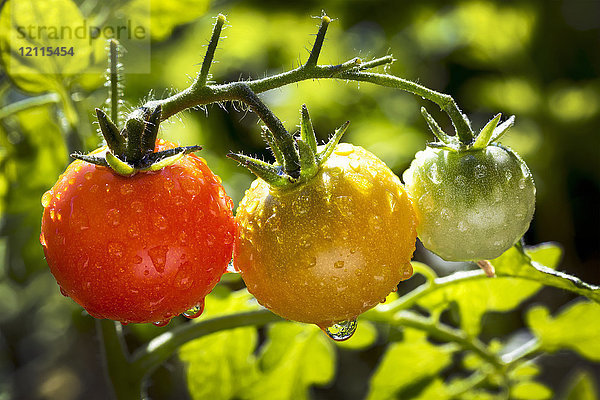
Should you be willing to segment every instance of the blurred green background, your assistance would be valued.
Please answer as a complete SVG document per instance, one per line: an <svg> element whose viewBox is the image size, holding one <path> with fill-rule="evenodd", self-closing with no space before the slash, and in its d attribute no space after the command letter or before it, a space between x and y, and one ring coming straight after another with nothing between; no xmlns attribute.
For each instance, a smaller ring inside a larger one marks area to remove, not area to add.
<svg viewBox="0 0 600 400"><path fill-rule="evenodd" d="M199 68L216 13L226 13L228 20L211 72L216 83L255 78L295 68L306 59L323 9L333 18L319 63L338 64L358 55L365 60L392 53L396 62L384 70L453 96L478 130L495 114L516 115L516 124L502 141L520 153L532 170L538 191L536 212L525 243L558 242L565 251L560 269L591 283L600 284L600 2L579 0L527 1L307 1L292 3L272 0L220 1L183 0L153 5L151 60L151 74L128 74L125 64L125 110L130 110L151 98L162 98L187 86ZM102 74L84 74L51 82L25 82L9 77L3 67L0 71L0 108L49 91L58 92L61 100L7 115L0 113L0 399L105 399L107 395L93 322L74 302L62 297L46 265L39 242L40 200L69 162L69 152L90 150L100 145L92 109L103 104L107 96ZM307 103L319 140L324 141L343 121L352 120L345 139L378 154L400 177L416 153L432 138L418 109L424 104L449 133L450 123L434 104L406 93L356 82L324 80L303 82L260 95L291 131L297 128L300 104ZM228 192L237 204L253 177L224 156L230 150L270 157L261 140L257 118L238 104L225 103L183 113L163 124L161 136L184 145L202 144L202 155L222 179ZM339 354L338 378L332 387L314 390L314 398L339 398L352 380L366 382L383 349L377 346L358 355ZM187 398L186 388L181 385L182 364L172 359L154 375L150 390L151 398ZM584 362L569 353L547 366L545 381L559 392L570 370ZM106 10L123 10L137 2L95 1L76 1L86 18L94 18ZM483 332L489 338L517 330L523 323L517 314L508 323L490 318ZM534 299L555 310L573 297L565 292L544 290ZM465 265L443 262L420 247L414 257L445 273ZM150 326L133 326L127 329L130 344L142 343L163 330ZM0 2L4 13L12 0Z"/></svg>

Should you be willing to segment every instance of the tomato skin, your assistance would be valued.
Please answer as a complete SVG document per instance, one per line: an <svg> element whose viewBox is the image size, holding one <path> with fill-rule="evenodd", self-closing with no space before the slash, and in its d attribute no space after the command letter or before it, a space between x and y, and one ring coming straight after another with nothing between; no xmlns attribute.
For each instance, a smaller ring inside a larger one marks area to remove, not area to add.
<svg viewBox="0 0 600 400"><path fill-rule="evenodd" d="M383 162L364 149L344 143L337 146L332 155L310 181L288 190L271 189L267 183L260 179L255 180L238 207L236 217L238 226L234 250L234 266L239 269L249 290L261 304L285 318L326 327L341 321L355 319L359 314L376 305L392 291L400 281L412 275L411 259L416 241L416 214L399 180Z"/></svg>
<svg viewBox="0 0 600 400"><path fill-rule="evenodd" d="M535 209L535 184L526 163L511 149L495 144L479 150L460 152L429 148L417 154L410 167L403 175L408 193L413 197L420 221L418 229L419 236L425 247L449 261L473 261L496 258L521 238L528 228Z"/></svg>
<svg viewBox="0 0 600 400"><path fill-rule="evenodd" d="M202 305L204 297L211 291L225 271L231 257L235 227L232 212L232 201L226 194L217 176L213 174L204 161L194 155L187 155L176 163L155 172L141 172L131 177L122 177L107 168L78 161L71 163L56 184L43 198L44 211L40 238L48 264L62 291L86 309L92 316L116 320L126 323L163 322L197 305ZM175 147L172 143L158 140L157 151Z"/></svg>

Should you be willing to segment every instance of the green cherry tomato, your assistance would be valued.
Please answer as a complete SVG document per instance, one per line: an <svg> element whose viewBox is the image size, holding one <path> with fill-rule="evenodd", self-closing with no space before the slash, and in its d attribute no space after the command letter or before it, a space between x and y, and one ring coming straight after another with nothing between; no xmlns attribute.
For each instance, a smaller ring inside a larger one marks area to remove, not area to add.
<svg viewBox="0 0 600 400"><path fill-rule="evenodd" d="M413 275L410 260L415 248L417 219L413 207L399 180L383 162L363 148L339 143L333 153L312 179L298 186L284 190L274 189L261 179L255 180L238 207L236 218L238 227L234 248L234 266L240 271L248 289L261 304L287 319L316 324L324 329L338 322L353 320L361 313L379 303L403 280Z"/></svg>
<svg viewBox="0 0 600 400"><path fill-rule="evenodd" d="M425 247L446 260L453 261L472 261L496 258L518 241L527 230L534 212L536 190L532 176L525 162L512 150L495 143L478 150L456 151L440 148L427 148L423 151L418 152L410 167L403 175L407 190L414 200L420 222L418 229L419 237Z"/></svg>

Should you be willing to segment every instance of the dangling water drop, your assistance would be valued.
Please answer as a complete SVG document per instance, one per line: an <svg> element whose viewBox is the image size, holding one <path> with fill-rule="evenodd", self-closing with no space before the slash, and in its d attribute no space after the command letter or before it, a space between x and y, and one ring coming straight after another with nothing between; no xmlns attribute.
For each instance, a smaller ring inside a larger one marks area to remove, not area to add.
<svg viewBox="0 0 600 400"><path fill-rule="evenodd" d="M204 308L204 301L203 299L201 303L186 311L182 314L187 318L192 319L199 317L203 312Z"/></svg>
<svg viewBox="0 0 600 400"><path fill-rule="evenodd" d="M163 327L167 325L170 321L170 318L164 320L153 322L153 326L154 325L158 327Z"/></svg>
<svg viewBox="0 0 600 400"><path fill-rule="evenodd" d="M356 330L357 326L357 322L354 318L353 320L349 320L343 321L336 323L331 326L325 328L321 328L330 338L336 341L343 341L347 340L352 337Z"/></svg>
<svg viewBox="0 0 600 400"><path fill-rule="evenodd" d="M233 262L233 260L231 260L228 265L226 271L228 273L239 273L239 271L235 266Z"/></svg>

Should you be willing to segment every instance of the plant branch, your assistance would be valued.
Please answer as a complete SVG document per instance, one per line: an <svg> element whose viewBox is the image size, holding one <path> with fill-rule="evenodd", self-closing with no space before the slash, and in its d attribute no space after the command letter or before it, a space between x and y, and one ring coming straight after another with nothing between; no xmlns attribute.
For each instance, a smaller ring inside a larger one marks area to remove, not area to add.
<svg viewBox="0 0 600 400"><path fill-rule="evenodd" d="M495 367L498 371L503 371L505 366L501 359L497 357L494 353L490 352L485 345L476 338L467 336L463 331L453 328L435 320L421 316L413 312L406 311L402 311L393 316L391 323L420 330L425 332L437 339L447 342L451 342L459 344L463 349L470 350L477 354L481 358Z"/></svg>
<svg viewBox="0 0 600 400"><path fill-rule="evenodd" d="M265 309L261 309L220 316L196 322L192 322L180 325L158 336L135 351L132 357L132 365L137 369L145 371L149 373L170 357L184 344L192 340L217 332L230 329L247 326L262 326L272 322L280 321L282 318Z"/></svg>
<svg viewBox="0 0 600 400"><path fill-rule="evenodd" d="M101 348L104 361L106 366L106 370L114 391L115 399L122 400L140 398L145 372L132 365L129 353L124 342L122 332L122 327L120 323L115 321L103 319L104 320L96 320L96 328L102 344Z"/></svg>
<svg viewBox="0 0 600 400"><path fill-rule="evenodd" d="M25 99L17 102L12 103L0 108L0 120L8 116L33 107L42 106L49 104L56 103L60 102L60 96L55 93L51 93L42 95Z"/></svg>
<svg viewBox="0 0 600 400"><path fill-rule="evenodd" d="M318 58L320 54L328 26L332 20L326 15L322 15L321 19L321 23L313 46L308 59L305 64L305 66L312 66L317 65Z"/></svg>
<svg viewBox="0 0 600 400"><path fill-rule="evenodd" d="M223 14L219 14L217 17L205 56L202 64L200 73L199 73L195 82L191 85L194 87L200 87L205 86L208 78L209 70L211 66L217 46L226 18Z"/></svg>
<svg viewBox="0 0 600 400"><path fill-rule="evenodd" d="M119 68L118 61L119 51L118 47L119 45L117 41L112 38L109 42L109 55L110 59L109 64L110 78L109 76L110 86L110 96L111 110L110 110L112 122L118 126L118 122L119 100L120 96L119 87Z"/></svg>
<svg viewBox="0 0 600 400"><path fill-rule="evenodd" d="M519 347L508 353L501 356L501 360L510 367L511 366L522 359L530 356L534 354L540 350L541 343L538 339L534 337Z"/></svg>

